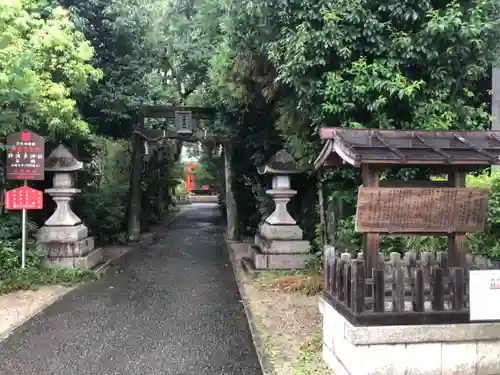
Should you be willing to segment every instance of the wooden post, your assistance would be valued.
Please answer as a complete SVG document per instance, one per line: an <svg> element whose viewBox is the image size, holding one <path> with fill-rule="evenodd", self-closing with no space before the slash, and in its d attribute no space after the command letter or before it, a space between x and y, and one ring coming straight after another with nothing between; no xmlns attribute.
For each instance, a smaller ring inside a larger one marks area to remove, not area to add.
<svg viewBox="0 0 500 375"><path fill-rule="evenodd" d="M378 263L380 235L377 233L364 233L363 236L363 257L365 261L366 266L365 270L367 278L372 275L372 269L377 268ZM379 187L380 171L372 166L370 165L362 165L362 181L364 187Z"/></svg>
<svg viewBox="0 0 500 375"><path fill-rule="evenodd" d="M232 159L232 145L227 142L224 146L225 179L226 194L225 198L226 202L227 226L227 236L228 240L235 241L239 240L239 233L236 202L233 190L233 182Z"/></svg>
<svg viewBox="0 0 500 375"><path fill-rule="evenodd" d="M352 310L357 314L363 313L365 309L365 269L364 271L365 266L364 261L358 260L353 261L352 277L353 283L351 291L352 295L351 299L353 306Z"/></svg>
<svg viewBox="0 0 500 375"><path fill-rule="evenodd" d="M424 312L425 304L425 298L424 291L425 293L424 286L425 288L424 279L424 270L421 268L415 268L413 279L413 311L418 312Z"/></svg>
<svg viewBox="0 0 500 375"><path fill-rule="evenodd" d="M453 290L452 307L456 310L460 310L464 308L465 304L465 277L463 268L455 268L452 276L453 280L452 286Z"/></svg>
<svg viewBox="0 0 500 375"><path fill-rule="evenodd" d="M320 175L318 175L318 201L320 221L322 229L321 234L321 246L324 247L326 243L327 237L326 232L327 230L326 225L325 214L324 195L323 186Z"/></svg>
<svg viewBox="0 0 500 375"><path fill-rule="evenodd" d="M372 289L369 295L373 297L374 304L373 305L373 312L385 312L385 280L384 270L380 269L373 269L372 272L373 284Z"/></svg>
<svg viewBox="0 0 500 375"><path fill-rule="evenodd" d="M466 233L453 233L448 236L448 265L452 267L465 267L466 247ZM465 186L466 173L458 171L448 173L448 181L451 187L459 188Z"/></svg>
<svg viewBox="0 0 500 375"><path fill-rule="evenodd" d="M431 285L432 293L432 307L434 311L444 311L444 273L442 268L434 267L432 273Z"/></svg>
<svg viewBox="0 0 500 375"><path fill-rule="evenodd" d="M337 265L336 278L337 292L337 296L338 300L343 302L345 299L345 267L346 261L342 258L338 261Z"/></svg>
<svg viewBox="0 0 500 375"><path fill-rule="evenodd" d="M141 203L142 199L141 194L141 182L144 159L144 142L142 138L139 134L133 133L131 139L132 154L131 155L131 167L130 176L129 195L128 218L128 241L134 242L140 240L141 226ZM141 115L135 125L136 130L142 131L144 128L144 116Z"/></svg>
<svg viewBox="0 0 500 375"><path fill-rule="evenodd" d="M351 261L347 261L344 265L344 293L345 303L347 307L351 308L352 306L351 284L352 272Z"/></svg>
<svg viewBox="0 0 500 375"><path fill-rule="evenodd" d="M168 208L168 204L169 203L165 204L165 191L166 191L165 187L159 184L159 180L161 179L162 173L160 166L162 162L164 151L163 153L162 141L161 141L157 148L154 149L152 157L154 161L156 168L156 177L158 186L155 193L156 197L155 207L156 213L158 217L163 218L164 213L166 208Z"/></svg>

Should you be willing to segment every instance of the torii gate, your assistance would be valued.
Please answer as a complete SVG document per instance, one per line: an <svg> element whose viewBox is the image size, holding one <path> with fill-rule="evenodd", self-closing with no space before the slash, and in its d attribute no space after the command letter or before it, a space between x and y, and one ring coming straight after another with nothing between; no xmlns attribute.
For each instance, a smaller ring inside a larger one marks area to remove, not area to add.
<svg viewBox="0 0 500 375"><path fill-rule="evenodd" d="M186 188L185 186L186 194L189 194L194 187L195 187L195 183L193 173L192 175L192 170L196 168L196 164L195 163L192 163L188 164L185 170L186 178L185 183L186 181Z"/></svg>
<svg viewBox="0 0 500 375"><path fill-rule="evenodd" d="M145 154L148 142L157 142L167 139L175 139L179 141L178 146L184 141L189 142L196 142L201 141L205 152L210 154L215 149L217 144L223 144L225 168L226 202L227 226L227 235L229 240L237 240L239 236L236 203L232 187L232 151L231 142L228 137L215 136L197 127L198 120L215 121L216 112L214 108L178 106L155 105L143 107L135 113L135 128L132 135L132 143L131 172L129 192L128 228L128 241L139 241L141 229L140 221L141 207L141 180ZM174 121L175 131L164 129L150 129L145 127L145 118L154 118ZM180 147L176 150L180 155Z"/></svg>

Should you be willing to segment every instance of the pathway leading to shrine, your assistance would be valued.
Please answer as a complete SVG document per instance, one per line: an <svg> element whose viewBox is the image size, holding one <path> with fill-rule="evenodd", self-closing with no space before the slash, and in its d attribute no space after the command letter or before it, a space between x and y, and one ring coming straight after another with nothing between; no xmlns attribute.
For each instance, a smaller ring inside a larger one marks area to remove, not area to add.
<svg viewBox="0 0 500 375"><path fill-rule="evenodd" d="M150 245L127 254L102 279L77 289L19 328L7 339L0 343L0 375L154 375L158 374L173 375L262 375L223 238L223 225L216 204L195 204L161 232L157 241Z"/></svg>

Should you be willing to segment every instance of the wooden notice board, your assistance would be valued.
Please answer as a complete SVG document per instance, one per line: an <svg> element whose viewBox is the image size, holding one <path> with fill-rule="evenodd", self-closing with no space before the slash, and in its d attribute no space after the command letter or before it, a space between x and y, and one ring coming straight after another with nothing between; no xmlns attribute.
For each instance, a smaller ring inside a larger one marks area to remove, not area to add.
<svg viewBox="0 0 500 375"><path fill-rule="evenodd" d="M7 180L44 180L45 176L44 170L45 164L45 143L44 138L35 133L24 129L23 131L13 134L7 137L6 146L7 147L6 176Z"/></svg>
<svg viewBox="0 0 500 375"><path fill-rule="evenodd" d="M361 187L358 195L355 231L363 233L416 234L421 233L457 233L479 232L484 230L488 198L488 190L473 188L375 188Z"/></svg>

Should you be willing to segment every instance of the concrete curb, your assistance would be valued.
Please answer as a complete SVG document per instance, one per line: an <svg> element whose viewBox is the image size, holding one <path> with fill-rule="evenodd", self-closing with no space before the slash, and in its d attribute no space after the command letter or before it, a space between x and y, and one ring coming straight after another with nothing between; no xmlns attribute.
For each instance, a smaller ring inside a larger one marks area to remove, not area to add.
<svg viewBox="0 0 500 375"><path fill-rule="evenodd" d="M63 293L49 303L41 306L34 311L31 315L27 315L26 317L19 321L8 329L0 334L0 342L6 339L18 328L29 321L37 316L41 313L47 308L57 302L65 296L70 292L78 288L78 284L74 286L70 287Z"/></svg>
<svg viewBox="0 0 500 375"><path fill-rule="evenodd" d="M249 302L243 287L243 281L237 270L237 261L234 255L226 235L224 235L224 238L229 257L232 264L233 271L238 287L244 309L248 322L254 345L262 371L263 375L273 375L275 372L266 350L263 344L263 341L258 331L253 314L251 310Z"/></svg>

